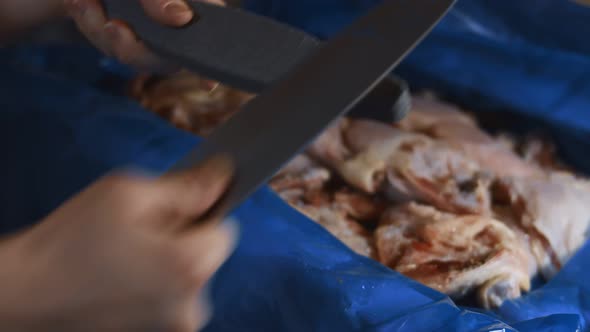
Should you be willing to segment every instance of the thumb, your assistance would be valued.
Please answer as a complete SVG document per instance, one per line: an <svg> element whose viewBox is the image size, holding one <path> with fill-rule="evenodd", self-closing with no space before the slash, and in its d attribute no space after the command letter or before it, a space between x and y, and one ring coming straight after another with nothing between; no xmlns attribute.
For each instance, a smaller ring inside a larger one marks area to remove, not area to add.
<svg viewBox="0 0 590 332"><path fill-rule="evenodd" d="M204 215L220 198L225 192L233 177L234 167L230 158L226 156L216 156L193 168L188 170L175 173L171 173L164 176L157 181L158 191L165 203L165 206L171 208L175 215L179 215L183 221L192 222Z"/></svg>
<svg viewBox="0 0 590 332"><path fill-rule="evenodd" d="M189 23L198 13L193 13L192 9L185 0L140 0L141 3L147 14L155 20L163 24L175 27L182 26ZM223 0L199 0L201 1L222 6L226 4ZM194 1L196 0L189 0Z"/></svg>
<svg viewBox="0 0 590 332"><path fill-rule="evenodd" d="M191 9L184 0L140 0L141 4L148 15L159 23L175 27L184 25L188 23L193 19L194 15Z"/></svg>

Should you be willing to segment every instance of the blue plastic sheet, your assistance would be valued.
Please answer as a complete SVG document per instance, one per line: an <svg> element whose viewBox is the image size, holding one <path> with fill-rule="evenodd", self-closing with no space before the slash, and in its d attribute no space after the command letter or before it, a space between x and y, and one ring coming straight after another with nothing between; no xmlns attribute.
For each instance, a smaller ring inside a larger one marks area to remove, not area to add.
<svg viewBox="0 0 590 332"><path fill-rule="evenodd" d="M293 210L266 188L256 193L235 212L242 228L241 242L236 252L215 277L210 289L216 313L206 331L586 331L590 320L590 278L585 276L590 269L590 244L583 248L552 281L519 299L505 303L497 312L484 312L458 307L444 295L420 285L370 260L357 256L320 227ZM174 129L124 96L122 88L130 72L86 47L61 45L49 47L23 47L0 50L0 149L2 156L0 179L0 231L9 232L36 222L66 199L101 175L117 167L138 166L154 172L163 172L200 140ZM400 68L400 73L415 86L438 89L459 102L481 112L497 112L498 116L512 118L515 114L524 115L526 120L515 123L520 129L541 123L556 135L565 157L582 171L590 172L590 159L585 153L590 143L590 45L584 41L590 31L590 11L565 1L508 1L462 0L456 8ZM247 7L327 37L378 1L365 0L301 0L297 1L250 1Z"/></svg>

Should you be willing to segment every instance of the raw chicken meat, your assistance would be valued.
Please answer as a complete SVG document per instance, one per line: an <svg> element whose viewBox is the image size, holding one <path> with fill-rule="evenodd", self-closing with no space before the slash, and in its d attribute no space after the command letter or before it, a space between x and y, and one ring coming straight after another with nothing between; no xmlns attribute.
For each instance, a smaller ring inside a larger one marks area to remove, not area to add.
<svg viewBox="0 0 590 332"><path fill-rule="evenodd" d="M205 80L188 72L182 72L166 79L160 79L150 76L143 76L135 80L131 88L131 95L144 106L168 121L178 128L205 136L236 113L244 103L248 101L252 96L220 85L217 83Z"/></svg>
<svg viewBox="0 0 590 332"><path fill-rule="evenodd" d="M386 201L379 196L369 195L350 189L344 188L334 193L333 203L335 208L346 213L350 217L362 223L365 223L378 220L387 207L388 205Z"/></svg>
<svg viewBox="0 0 590 332"><path fill-rule="evenodd" d="M333 179L329 170L320 166L307 155L303 154L293 159L289 164L274 176L270 183L271 188L288 202L295 205L300 204L312 206L317 208L328 207L335 211L360 222L377 220L387 205L384 200L346 187L341 184L329 182Z"/></svg>
<svg viewBox="0 0 590 332"><path fill-rule="evenodd" d="M388 125L374 121L366 120L351 120L347 128L342 134L347 145L351 151L350 158L339 162L333 166L348 182L369 193L374 193L380 190L387 180L387 174L391 168L391 162L395 161L398 154L414 147L428 145L431 141L425 136L402 132Z"/></svg>
<svg viewBox="0 0 590 332"><path fill-rule="evenodd" d="M530 277L528 269L530 257L513 232L501 222L484 216L472 215L460 216L441 212L432 207L411 203L391 208L384 214L375 233L375 240L379 258L382 263L409 277L456 298L460 298L475 290L480 302L486 308L499 306L504 300L519 297L522 291L528 291L530 287Z"/></svg>
<svg viewBox="0 0 590 332"><path fill-rule="evenodd" d="M535 243L533 252L536 257L540 272L547 278L551 278L583 244L587 237L587 232L590 227L590 187L587 182L578 179L568 174L555 172L543 178L500 178L495 186L495 199L509 205L519 226L527 232Z"/></svg>
<svg viewBox="0 0 590 332"><path fill-rule="evenodd" d="M499 176L536 176L542 174L542 170L534 164L528 163L522 159L513 151L480 129L475 121L457 108L441 102L415 97L413 101L413 108L406 118L400 122L399 126L405 130L419 132L447 143L473 160L479 163L481 167Z"/></svg>
<svg viewBox="0 0 590 332"><path fill-rule="evenodd" d="M336 167L341 163L350 157L351 153L344 140L344 132L350 123L350 119L345 118L337 121L335 124L331 126L323 133L316 140L308 149L309 155L325 164L326 165L332 167Z"/></svg>
<svg viewBox="0 0 590 332"><path fill-rule="evenodd" d="M331 179L331 172L327 169L319 165L305 155L300 155L295 158L284 168L275 175L271 182L271 187L286 201L290 203L296 203L302 200L305 196L315 192L320 192L328 181Z"/></svg>
<svg viewBox="0 0 590 332"><path fill-rule="evenodd" d="M323 226L328 231L354 251L359 254L368 257L376 258L371 234L360 225L352 219L348 218L344 212L340 210L328 207L316 207L308 205L296 205L295 208L308 217Z"/></svg>
<svg viewBox="0 0 590 332"><path fill-rule="evenodd" d="M414 96L412 112L402 121L394 125L367 120L342 119L320 136L305 153L295 158L271 179L270 186L289 204L322 226L358 254L373 258L411 278L458 299L474 291L482 307L491 308L499 306L504 300L515 298L530 288L530 278L539 274L551 278L586 240L590 221L590 182L575 177L557 160L554 147L545 140L533 138L522 143L516 137L493 137L479 128L475 119L457 107L426 96ZM178 127L205 136L230 117L252 96L184 72L169 78L139 77L130 92L142 105Z"/></svg>
<svg viewBox="0 0 590 332"><path fill-rule="evenodd" d="M490 183L490 176L481 170L478 164L466 158L462 154L443 143L439 143L423 135L406 132L378 122L367 120L346 120L331 128L310 148L310 153L320 160L334 169L349 183L363 191L373 194L382 190L394 201L398 202L416 200L430 203L440 208L451 212L472 213L487 213L489 209L489 197L487 189Z"/></svg>
<svg viewBox="0 0 590 332"><path fill-rule="evenodd" d="M573 170L565 165L564 166L558 158L555 145L550 142L547 138L535 137L528 137L518 149L523 159L527 162L538 166L548 171L564 171L573 172Z"/></svg>
<svg viewBox="0 0 590 332"><path fill-rule="evenodd" d="M419 193L415 198L449 212L489 214L490 200L488 189L491 183L491 176L483 171L474 163L459 153L441 144L433 144L421 147L400 153L392 162L392 167L388 173L389 184L388 191L390 197L401 197L398 188L409 188L413 191ZM396 186L395 183L403 183L403 186Z"/></svg>

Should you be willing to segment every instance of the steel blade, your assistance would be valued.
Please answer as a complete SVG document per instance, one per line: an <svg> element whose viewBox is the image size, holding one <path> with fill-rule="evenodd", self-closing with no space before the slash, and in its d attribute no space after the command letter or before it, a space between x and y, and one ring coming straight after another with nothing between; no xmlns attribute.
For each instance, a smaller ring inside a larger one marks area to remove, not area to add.
<svg viewBox="0 0 590 332"><path fill-rule="evenodd" d="M263 184L290 159L299 153L335 120L353 107L405 57L427 34L452 6L454 0L385 0L333 39L323 44L320 50L312 55L282 79L244 106L243 110L218 129L205 141L180 162L173 170L190 167L216 154L228 154L235 160L237 173L235 181L215 212L224 214L230 211Z"/></svg>

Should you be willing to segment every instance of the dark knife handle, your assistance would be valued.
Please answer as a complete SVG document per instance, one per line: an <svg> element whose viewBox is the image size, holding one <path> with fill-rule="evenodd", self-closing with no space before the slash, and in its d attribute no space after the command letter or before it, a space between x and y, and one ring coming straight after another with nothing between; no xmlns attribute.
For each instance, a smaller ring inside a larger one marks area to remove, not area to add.
<svg viewBox="0 0 590 332"><path fill-rule="evenodd" d="M196 14L195 19L185 27L179 28L168 27L155 22L147 16L138 0L103 0L108 17L125 21L151 50L165 58L209 78L242 90L254 93L260 93L290 70L295 68L300 61L320 47L321 42L310 35L273 20L238 9L219 6L197 1L188 1ZM351 117L362 117L387 122L396 122L403 118L410 110L409 90L407 84L399 78L387 77L375 89L348 113ZM273 40L279 40L284 44L271 47L258 36L269 37ZM299 46L297 50L303 55L297 57L288 57L294 44ZM248 45L247 52L242 52L242 47L232 47L232 44Z"/></svg>
<svg viewBox="0 0 590 332"><path fill-rule="evenodd" d="M121 20L128 24L145 44L156 53L201 75L242 90L254 93L259 93L284 75L317 49L320 41L304 32L271 19L240 9L220 6L193 0L187 2L196 14L193 21L181 27L172 27L159 24L145 14L139 0L103 0L108 19Z"/></svg>

